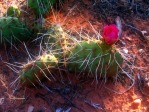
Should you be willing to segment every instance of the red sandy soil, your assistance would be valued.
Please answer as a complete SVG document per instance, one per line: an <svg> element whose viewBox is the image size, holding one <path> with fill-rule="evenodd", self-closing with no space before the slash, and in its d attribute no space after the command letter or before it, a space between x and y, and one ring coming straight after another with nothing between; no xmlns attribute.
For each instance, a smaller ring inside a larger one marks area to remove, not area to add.
<svg viewBox="0 0 149 112"><path fill-rule="evenodd" d="M106 84L101 84L99 79L99 84L95 85L92 80L90 81L86 81L81 84L81 89L77 90L80 95L92 101L101 105L101 109L96 109L84 102L81 98L77 97L72 101L78 106L76 107L82 108L86 112L149 112L149 96L149 87L147 78L143 86L137 79L138 75L144 78L149 76L149 43L147 39L142 41L142 37L134 32L129 31L132 29L125 29L122 33L120 40L116 45L116 46L126 57L128 61L132 63L128 66L124 65L124 69L133 75L135 82L132 88L128 91L121 94L116 93L111 90L114 90L118 92L122 92L126 90L131 84L129 80L122 80L116 83L109 79ZM57 93L50 93L48 95L46 89L39 89L23 88L19 90L14 93L15 87L11 87L10 84L12 82L19 76L10 69L5 64L1 62L0 65L0 112L27 112L30 106L34 106L34 112L52 112L52 107L56 108L63 105L64 101L63 98ZM80 0L69 0L62 4L62 9L58 10L54 10L55 17L51 11L46 17L45 22L46 27L50 26L50 24L60 24L66 29L73 32L75 34L82 32L83 34L87 34L91 36L96 38L96 32L102 32L103 27L106 23L101 20L96 19L97 14L94 14L90 0L82 0L80 3ZM28 57L26 51L21 49L23 49L22 45L20 45L19 52L13 49L9 49L6 54L6 50L0 47L0 55L2 59L6 62L13 63L13 57L18 62L27 62ZM149 35L149 23L148 19L144 20L139 18L133 18L131 22L133 22L138 29L148 31L147 35ZM0 0L0 8L2 12L5 12L7 7L5 0ZM8 1L8 6L14 1L22 8L22 4L19 4L24 0L13 0L10 2ZM37 93L43 94L48 96L44 99L37 97ZM82 112L75 107L71 106L71 112ZM58 83L54 83L50 85L52 86L59 87L57 86L63 87ZM34 47L33 49L38 48ZM126 52L128 49L128 53ZM9 55L12 54L12 56Z"/></svg>

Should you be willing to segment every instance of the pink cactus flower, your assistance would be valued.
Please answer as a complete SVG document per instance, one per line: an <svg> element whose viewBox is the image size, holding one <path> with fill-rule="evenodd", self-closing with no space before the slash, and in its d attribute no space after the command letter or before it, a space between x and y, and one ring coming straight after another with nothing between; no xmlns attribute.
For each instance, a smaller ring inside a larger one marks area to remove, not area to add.
<svg viewBox="0 0 149 112"><path fill-rule="evenodd" d="M112 45L118 41L118 33L119 31L117 27L115 26L117 25L112 24L111 25L107 25L104 27L104 31L102 37L103 35L103 40L106 44L111 45Z"/></svg>

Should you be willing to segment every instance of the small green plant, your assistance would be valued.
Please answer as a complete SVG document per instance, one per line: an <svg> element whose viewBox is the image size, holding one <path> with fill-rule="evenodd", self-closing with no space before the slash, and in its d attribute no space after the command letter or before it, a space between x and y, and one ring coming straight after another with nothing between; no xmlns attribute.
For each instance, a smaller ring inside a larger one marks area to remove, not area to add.
<svg viewBox="0 0 149 112"><path fill-rule="evenodd" d="M7 16L15 17L19 17L20 15L20 9L15 5L11 6L7 9Z"/></svg>
<svg viewBox="0 0 149 112"><path fill-rule="evenodd" d="M26 40L30 37L32 32L29 28L30 27L28 27L22 22L20 22L18 18L14 17L1 17L0 20L0 31L1 33L0 38L1 36L0 43L2 44L4 43L5 44L9 43L14 44L12 43L18 42L22 40L22 41Z"/></svg>
<svg viewBox="0 0 149 112"><path fill-rule="evenodd" d="M28 6L32 8L33 10L34 8L35 13L38 15L43 15L43 16L47 14L52 7L57 1L58 0L28 0Z"/></svg>

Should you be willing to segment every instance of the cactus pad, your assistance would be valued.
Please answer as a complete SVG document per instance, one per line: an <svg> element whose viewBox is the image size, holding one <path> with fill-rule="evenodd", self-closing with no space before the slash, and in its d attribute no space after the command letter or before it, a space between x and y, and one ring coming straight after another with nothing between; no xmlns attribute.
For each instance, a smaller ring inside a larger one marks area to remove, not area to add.
<svg viewBox="0 0 149 112"><path fill-rule="evenodd" d="M28 36L29 38L31 34L31 30L23 23L18 20L18 18L14 17L1 17L0 20L0 30L1 34L0 36L1 38L0 43L13 43L17 42L21 40L27 40L28 38Z"/></svg>
<svg viewBox="0 0 149 112"><path fill-rule="evenodd" d="M68 50L69 52L69 47L70 49L73 44L72 38L70 38L70 36L65 32L61 26L57 24L58 25L54 25L49 28L48 31L47 35L49 35L45 37L44 40L47 47L47 51L51 51L50 52L54 53L54 54L57 58L61 58L61 59L66 57L66 54Z"/></svg>
<svg viewBox="0 0 149 112"><path fill-rule="evenodd" d="M52 7L56 2L58 0L28 0L28 6L32 8L33 10L34 8L34 12L35 11L37 15L43 15L47 14Z"/></svg>
<svg viewBox="0 0 149 112"><path fill-rule="evenodd" d="M19 17L20 16L20 12L19 8L15 5L14 6L10 6L7 11L7 16L15 17Z"/></svg>
<svg viewBox="0 0 149 112"><path fill-rule="evenodd" d="M54 55L53 55L47 54L49 55L44 55L39 58L39 59L28 64L24 66L20 73L21 75L21 81L23 85L34 85L34 86L43 79L48 78L50 80L51 80L49 74L52 75L54 72L54 68L56 68L58 62Z"/></svg>
<svg viewBox="0 0 149 112"><path fill-rule="evenodd" d="M97 77L103 77L105 76L112 77L116 75L120 64L121 67L123 61L121 55L116 51L111 49L111 47L109 47L103 44L98 42L99 41L90 41L88 42L84 41L79 44L76 45L75 48L72 49L67 62L67 67L69 70L74 72L74 71L79 73L80 72L85 73L83 72L91 74Z"/></svg>

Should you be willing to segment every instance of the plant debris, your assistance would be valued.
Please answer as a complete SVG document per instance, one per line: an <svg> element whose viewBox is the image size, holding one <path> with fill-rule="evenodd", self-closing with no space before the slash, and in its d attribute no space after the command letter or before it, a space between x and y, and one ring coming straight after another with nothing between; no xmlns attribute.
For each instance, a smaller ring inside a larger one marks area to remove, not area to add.
<svg viewBox="0 0 149 112"><path fill-rule="evenodd" d="M149 5L146 1L145 3L146 0L144 0L144 2L141 1L143 0L93 0L94 4L94 10L95 12L100 14L102 19L105 20L109 17L115 17L120 16L120 18L122 18L127 21L129 18L129 21L132 17L136 16L134 17L139 17L145 19L149 18Z"/></svg>

